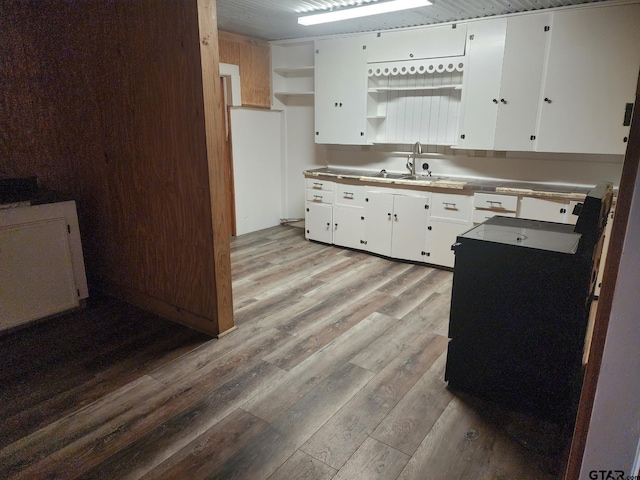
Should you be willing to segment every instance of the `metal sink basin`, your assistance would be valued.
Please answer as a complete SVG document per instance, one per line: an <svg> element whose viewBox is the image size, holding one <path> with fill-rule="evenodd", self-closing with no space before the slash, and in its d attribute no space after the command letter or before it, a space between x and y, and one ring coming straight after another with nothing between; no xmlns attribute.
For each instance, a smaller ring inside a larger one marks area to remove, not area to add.
<svg viewBox="0 0 640 480"><path fill-rule="evenodd" d="M375 178L385 178L391 180L410 180L430 182L435 182L447 178L447 177L432 176L424 175L416 175L406 174L387 172L381 172L374 174L368 176Z"/></svg>
<svg viewBox="0 0 640 480"><path fill-rule="evenodd" d="M399 179L403 179L408 175L404 174L395 173L387 172L380 172L369 176L376 178Z"/></svg>
<svg viewBox="0 0 640 480"><path fill-rule="evenodd" d="M446 177L433 176L423 175L417 175L405 174L407 175L403 175L399 178L403 179L412 180L425 181L434 182L445 179Z"/></svg>

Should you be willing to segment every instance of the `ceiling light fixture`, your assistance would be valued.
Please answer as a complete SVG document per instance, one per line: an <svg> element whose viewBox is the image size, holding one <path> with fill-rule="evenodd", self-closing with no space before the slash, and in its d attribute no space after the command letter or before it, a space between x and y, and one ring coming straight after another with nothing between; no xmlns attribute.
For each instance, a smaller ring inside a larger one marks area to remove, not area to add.
<svg viewBox="0 0 640 480"><path fill-rule="evenodd" d="M392 0L386 2L360 6L301 17L298 18L298 23L307 26L367 16L421 7L432 5L433 1L423 0Z"/></svg>

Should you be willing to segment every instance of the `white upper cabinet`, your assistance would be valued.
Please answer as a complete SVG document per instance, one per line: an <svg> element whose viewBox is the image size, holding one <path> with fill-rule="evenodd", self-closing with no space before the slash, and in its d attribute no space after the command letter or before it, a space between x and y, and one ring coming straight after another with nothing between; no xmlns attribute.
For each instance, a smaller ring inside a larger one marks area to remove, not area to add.
<svg viewBox="0 0 640 480"><path fill-rule="evenodd" d="M462 100L463 104L457 145L459 148L488 150L493 149L497 112L497 104L500 93L500 84L504 51L507 25L507 18L476 22L468 27L468 58L464 78Z"/></svg>
<svg viewBox="0 0 640 480"><path fill-rule="evenodd" d="M629 126L623 126L627 104L634 102L640 62L640 4L631 5L603 6L555 12L552 26L549 52L543 89L536 150L548 152L568 152L610 154L623 154L626 149L625 139L629 132Z"/></svg>
<svg viewBox="0 0 640 480"><path fill-rule="evenodd" d="M315 47L315 143L336 144L366 144L367 92L366 40L370 36L358 36L356 37L316 40Z"/></svg>
<svg viewBox="0 0 640 480"><path fill-rule="evenodd" d="M369 42L367 49L367 63L398 61L443 57L460 56L465 55L466 31L466 26L456 25L442 26L393 31L380 33Z"/></svg>
<svg viewBox="0 0 640 480"><path fill-rule="evenodd" d="M540 94L545 56L549 42L552 17L550 12L511 17L507 21L507 30L498 103L494 103L498 110L494 142L494 150L527 151L533 150L536 134L536 123L540 101Z"/></svg>

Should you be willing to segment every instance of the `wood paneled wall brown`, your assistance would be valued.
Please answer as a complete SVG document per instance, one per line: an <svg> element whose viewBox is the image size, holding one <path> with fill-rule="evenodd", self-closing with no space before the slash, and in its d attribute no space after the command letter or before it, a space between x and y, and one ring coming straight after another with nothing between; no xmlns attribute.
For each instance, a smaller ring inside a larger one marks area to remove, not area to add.
<svg viewBox="0 0 640 480"><path fill-rule="evenodd" d="M217 334L219 308L213 242L212 199L225 202L210 192L209 169L219 161L216 147L208 151L203 90L198 9L198 0L178 1L67 1L29 2L7 0L0 7L3 29L0 39L0 96L0 175L22 176L37 175L41 185L72 195L77 199L89 283L115 293L130 301L210 334ZM215 11L216 0L203 0ZM220 245L220 253L228 255L228 246ZM213 82L214 96L219 90L218 82ZM225 204L214 208L226 211Z"/></svg>
<svg viewBox="0 0 640 480"><path fill-rule="evenodd" d="M226 32L219 31L219 40L220 62L232 64L239 66L241 80L242 102L244 106L270 108L271 102L271 48L269 43L265 41Z"/></svg>

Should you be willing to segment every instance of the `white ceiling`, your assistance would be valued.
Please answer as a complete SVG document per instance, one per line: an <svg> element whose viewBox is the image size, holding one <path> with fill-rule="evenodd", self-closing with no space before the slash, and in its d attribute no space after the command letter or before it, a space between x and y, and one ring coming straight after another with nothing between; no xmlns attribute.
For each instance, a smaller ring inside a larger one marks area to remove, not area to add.
<svg viewBox="0 0 640 480"><path fill-rule="evenodd" d="M511 13L594 2L599 0L433 0L435 5L392 13L307 27L298 25L297 19L303 9L316 8L336 2L329 0L217 0L218 26L220 30L266 40L278 40L381 30L439 23ZM338 3L348 4L354 0L338 0Z"/></svg>

